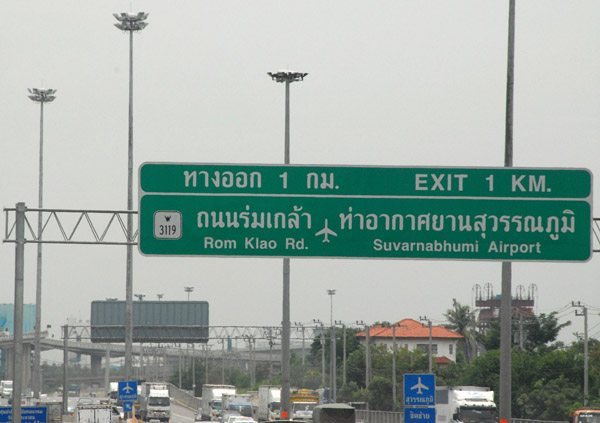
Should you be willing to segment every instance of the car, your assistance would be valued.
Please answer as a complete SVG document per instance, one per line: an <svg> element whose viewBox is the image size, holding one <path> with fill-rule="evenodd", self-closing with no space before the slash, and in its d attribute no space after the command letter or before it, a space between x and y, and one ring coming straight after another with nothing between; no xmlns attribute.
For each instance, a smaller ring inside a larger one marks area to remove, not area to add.
<svg viewBox="0 0 600 423"><path fill-rule="evenodd" d="M211 421L209 420L203 420L202 417L202 410L203 409L199 408L196 413L194 418L194 422L197 423L211 423Z"/></svg>
<svg viewBox="0 0 600 423"><path fill-rule="evenodd" d="M222 416L221 417L221 422L225 423L229 423L229 419L233 417L240 417L242 416L239 411L229 410L225 410L227 411L224 411Z"/></svg>

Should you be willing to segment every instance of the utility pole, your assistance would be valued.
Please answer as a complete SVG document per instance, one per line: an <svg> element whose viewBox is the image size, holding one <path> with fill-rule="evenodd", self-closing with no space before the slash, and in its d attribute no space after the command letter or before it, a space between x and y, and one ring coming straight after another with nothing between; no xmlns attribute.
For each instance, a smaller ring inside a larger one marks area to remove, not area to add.
<svg viewBox="0 0 600 423"><path fill-rule="evenodd" d="M343 341L343 371L342 382L342 386L345 386L346 382L346 329L345 324L341 321L335 321L336 325L340 325L342 327Z"/></svg>
<svg viewBox="0 0 600 423"><path fill-rule="evenodd" d="M428 357L429 359L428 364L428 369L429 373L432 373L432 324L431 320L426 317L428 316L421 316L420 315L419 320L423 321L427 321L429 330L429 336Z"/></svg>
<svg viewBox="0 0 600 423"><path fill-rule="evenodd" d="M572 307L576 307L581 309L581 311L577 310L575 312L575 316L584 316L584 396L583 405L586 406L588 405L588 391L589 369L588 333L587 307L579 301L576 303L572 301Z"/></svg>
<svg viewBox="0 0 600 423"><path fill-rule="evenodd" d="M366 368L365 375L365 388L367 389L369 388L371 368L370 345L370 326L365 324L366 344L365 343L366 350L365 348L366 353L365 362L366 360L365 370Z"/></svg>
<svg viewBox="0 0 600 423"><path fill-rule="evenodd" d="M512 399L511 381L512 377L511 345L512 341L511 327L512 311L512 265L510 261L502 262L501 275L502 286L501 293L500 322L500 356L499 399L499 423L509 423L512 417L512 411L511 407ZM506 105L505 120L505 147L504 166L508 168L513 167L513 122L514 100L514 69L515 47L515 12L516 0L509 0L507 60Z"/></svg>
<svg viewBox="0 0 600 423"><path fill-rule="evenodd" d="M333 317L333 295L335 295L336 291L335 289L327 289L327 292L330 297L330 357L329 386L330 389L329 402L335 402L336 392L336 350L335 343L336 339L335 332Z"/></svg>

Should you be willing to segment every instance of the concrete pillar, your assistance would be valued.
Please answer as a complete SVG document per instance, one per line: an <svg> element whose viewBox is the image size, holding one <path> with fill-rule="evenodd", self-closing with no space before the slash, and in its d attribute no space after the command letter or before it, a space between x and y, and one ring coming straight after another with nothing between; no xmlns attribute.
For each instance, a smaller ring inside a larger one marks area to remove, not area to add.
<svg viewBox="0 0 600 423"><path fill-rule="evenodd" d="M33 345L29 343L23 343L23 365L22 384L23 390L26 395L29 395L31 387L32 365L31 354L33 347Z"/></svg>
<svg viewBox="0 0 600 423"><path fill-rule="evenodd" d="M14 374L14 365L13 367L14 362L13 358L14 352L14 348L8 348L4 351L6 351L6 379L12 379Z"/></svg>
<svg viewBox="0 0 600 423"><path fill-rule="evenodd" d="M97 376L98 376L102 375L101 366L103 356L101 355L94 354L90 356L91 360L91 369L92 375Z"/></svg>

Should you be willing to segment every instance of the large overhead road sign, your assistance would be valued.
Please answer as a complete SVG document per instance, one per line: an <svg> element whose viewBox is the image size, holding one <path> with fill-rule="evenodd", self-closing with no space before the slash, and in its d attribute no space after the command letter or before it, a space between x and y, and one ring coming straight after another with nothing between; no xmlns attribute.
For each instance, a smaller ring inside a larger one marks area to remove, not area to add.
<svg viewBox="0 0 600 423"><path fill-rule="evenodd" d="M592 174L585 169L527 168L499 168L377 167L355 166L146 163L139 168L140 252L147 255L376 258L444 259L514 261L587 261L592 255Z"/></svg>

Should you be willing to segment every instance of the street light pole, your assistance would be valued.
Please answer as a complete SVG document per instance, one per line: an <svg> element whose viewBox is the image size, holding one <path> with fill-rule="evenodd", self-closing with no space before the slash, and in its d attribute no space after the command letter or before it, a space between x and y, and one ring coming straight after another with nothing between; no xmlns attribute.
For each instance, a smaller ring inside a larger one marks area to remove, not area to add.
<svg viewBox="0 0 600 423"><path fill-rule="evenodd" d="M149 13L140 12L136 14L122 13L113 15L119 22L115 24L118 29L129 32L129 114L128 137L128 177L127 210L132 212L133 208L133 32L140 31L148 25L145 21ZM133 216L130 212L127 216L127 230L128 244L126 248L126 298L125 321L125 375L127 380L130 380L132 376L132 354L133 332L133 247Z"/></svg>
<svg viewBox="0 0 600 423"><path fill-rule="evenodd" d="M41 384L40 364L41 358L41 309L42 287L42 243L38 241L37 247L36 295L36 316L35 325L34 354L33 377L33 389L35 398L40 398ZM44 103L50 102L54 101L56 89L42 89L35 88L27 90L30 92L28 96L32 101L40 103L40 128L39 151L39 175L38 198L38 208L43 208L43 143L44 123L43 119L44 115ZM42 211L38 212L38 230L37 232L38 240L41 241L42 233Z"/></svg>
<svg viewBox="0 0 600 423"><path fill-rule="evenodd" d="M183 288L185 289L184 290L187 294L187 300L189 303L190 297L190 293L193 292L194 288L195 287L188 286Z"/></svg>
<svg viewBox="0 0 600 423"><path fill-rule="evenodd" d="M290 259L287 257L283 259L283 295L282 328L282 374L281 409L282 417L287 418L290 411ZM279 71L277 72L267 72L272 79L277 82L285 83L285 109L284 164L290 164L290 104L289 87L292 82L302 81L308 73L302 73L287 71Z"/></svg>

